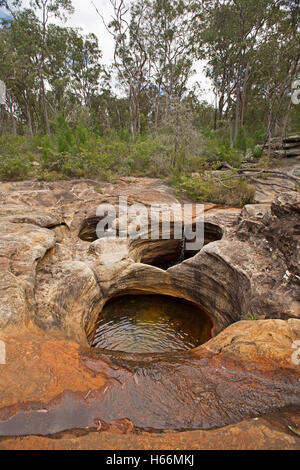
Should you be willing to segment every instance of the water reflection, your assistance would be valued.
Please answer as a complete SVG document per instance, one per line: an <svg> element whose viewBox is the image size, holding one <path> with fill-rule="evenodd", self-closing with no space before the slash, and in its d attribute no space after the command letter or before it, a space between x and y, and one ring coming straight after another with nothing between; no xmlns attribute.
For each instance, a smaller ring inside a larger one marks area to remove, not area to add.
<svg viewBox="0 0 300 470"><path fill-rule="evenodd" d="M211 321L201 309L194 305L179 299L163 296L140 295L142 296L126 296L115 299L105 306L90 342L91 346L112 351L120 351L130 353L161 353L173 351L183 351L197 347L210 339L212 326Z"/></svg>

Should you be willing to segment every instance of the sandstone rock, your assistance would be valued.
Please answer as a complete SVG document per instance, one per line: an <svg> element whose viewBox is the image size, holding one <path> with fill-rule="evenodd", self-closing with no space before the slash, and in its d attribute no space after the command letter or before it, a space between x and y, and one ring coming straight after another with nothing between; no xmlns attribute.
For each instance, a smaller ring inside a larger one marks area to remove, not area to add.
<svg viewBox="0 0 300 470"><path fill-rule="evenodd" d="M255 191L256 189L255 198L256 202L262 204L271 204L274 199L279 195L284 192L288 193L292 195L295 191L295 185L292 181L282 178L266 177L261 183L257 182L255 184ZM287 159L278 158L280 159L271 161L271 169L279 169L287 173L294 174L296 177L300 172L300 156Z"/></svg>
<svg viewBox="0 0 300 470"><path fill-rule="evenodd" d="M56 271L49 271L44 270L39 273L39 280L43 279L43 285L41 289L37 289L36 294L36 299L38 307L38 311L34 319L37 325L43 329L64 331L67 337L85 343L86 339L85 330L91 322L95 322L99 313L99 303L101 296L101 292L93 271L84 263L77 261L68 261L56 266Z"/></svg>
<svg viewBox="0 0 300 470"><path fill-rule="evenodd" d="M291 319L287 321L279 320L251 321L242 321L232 325L207 343L194 350L193 353L200 354L209 351L215 354L230 354L230 356L255 363L257 361L277 361L279 367L289 367L297 366L292 362L293 344L300 339L300 320ZM295 367L296 372L298 367ZM300 375L300 370L297 371Z"/></svg>
<svg viewBox="0 0 300 470"><path fill-rule="evenodd" d="M209 431L201 430L194 431L153 433L145 432L124 432L120 422L117 427L107 427L101 432L94 432L81 435L75 432L62 434L59 439L55 439L35 436L16 438L0 438L0 450L117 450L121 451L136 450L218 450L299 450L299 437L289 429L291 428L296 430L300 428L300 419L299 412L271 415L267 417L244 420L240 423Z"/></svg>
<svg viewBox="0 0 300 470"><path fill-rule="evenodd" d="M21 183L15 183L11 191L6 192L6 199L26 200L27 206L16 206L15 218L24 209L23 220L30 220L37 225L43 225L54 228L47 235L52 239L48 246L54 248L43 262L39 262L35 296L37 301L37 315L33 315L41 325L48 328L52 325L61 328L69 323L64 317L71 318L71 302L66 302L62 308L59 304L64 298L74 298L74 286L83 285L86 279L77 268L70 274L64 263L82 263L82 272L86 269L95 274L98 289L92 289L84 301L88 303L84 308L79 295L72 308L84 315L80 321L81 337L85 336L86 316L93 318L94 305L102 305L114 295L125 294L133 291L168 294L199 303L206 309L215 322L215 332L220 331L235 321L253 315L259 318L286 318L299 316L297 290L294 286L298 274L297 193L280 196L280 200L275 200L270 212L267 205L247 206L242 211L212 207L206 207L205 226L205 242L207 246L196 256L180 265L158 274L157 267L174 263L180 256L180 240L140 240L120 243L109 239L90 243L82 240L78 237L81 225L87 220L88 211L102 200L117 203L118 195L127 195L132 203L142 201L142 187L146 190L145 203L173 203L177 200L162 184L147 180L121 181L117 186L107 185L105 195L95 191L95 185L85 182L55 183L50 186L38 184L37 189L20 189ZM13 216L13 203L5 209L2 215L5 219ZM46 213L43 207L47 193L47 201L53 201ZM35 279L35 274L31 269L26 277ZM20 291L20 285L16 283L16 296ZM58 224L64 224L67 218L69 228ZM28 204L31 196L34 209ZM141 267L139 263L153 265ZM32 291L29 296L34 304ZM16 310L23 312L19 304ZM279 243L280 238L288 241ZM285 216L285 224L281 223Z"/></svg>
<svg viewBox="0 0 300 470"><path fill-rule="evenodd" d="M276 197L271 206L271 210L265 213L264 218L252 217L243 219L238 227L237 234L240 239L244 241L249 241L254 245L265 251L268 250L273 261L274 266L281 266L281 275L278 271L277 278L281 286L282 294L285 298L287 294L291 299L291 316L300 317L300 234L299 228L300 214L300 194L295 192L292 194L282 194Z"/></svg>
<svg viewBox="0 0 300 470"><path fill-rule="evenodd" d="M155 445L159 437L145 433L144 442L134 434L136 429L178 430L227 426L246 420L238 426L215 431L215 444L223 436L227 446L235 433L245 442L232 441L232 446L249 448L255 442L254 429L266 436L261 446L271 447L271 435L276 436L278 446L295 447L296 437L274 428L269 421L260 421L260 427L255 427L249 419L290 408L294 414L300 406L299 367L292 362L293 344L300 337L299 258L299 193L280 194L271 204L246 206L243 210L217 207L210 205L205 206L205 246L198 252L182 253L181 240L135 240L95 239L96 209L103 201L117 205L119 195L128 196L129 204L179 203L172 191L160 181L146 179L124 179L116 185L87 181L49 183L0 183L0 340L6 342L7 364L1 368L0 383L0 435L54 434L81 428L92 433L100 428L104 431L96 439L93 433L81 440L61 437L60 446L95 446L113 433L128 432L133 446ZM105 303L116 296L139 293L162 294L184 299L202 307L213 321L215 338L193 352L140 357L90 350L87 340ZM175 438L171 433L166 434L165 445L200 446L199 437L207 438L204 430L184 433ZM18 447L21 441L5 439L0 446ZM28 438L23 445L42 445L39 438ZM239 321L256 317L261 321ZM252 435L248 442L245 437L247 431ZM119 437L115 442L124 445Z"/></svg>
<svg viewBox="0 0 300 470"><path fill-rule="evenodd" d="M292 134L285 137L276 137L271 139L271 141L266 144L265 147L266 150L270 149L271 154L276 155L274 156L289 157L300 156L300 134Z"/></svg>
<svg viewBox="0 0 300 470"><path fill-rule="evenodd" d="M55 236L51 231L30 225L24 224L14 224L7 222L2 222L0 225L0 269L1 273L0 284L0 289L1 293L0 300L0 329L10 324L17 324L29 319L29 315L33 313L35 307L34 294L37 264L45 255L47 251L53 247L55 243Z"/></svg>
<svg viewBox="0 0 300 470"><path fill-rule="evenodd" d="M52 337L36 329L2 330L0 339L6 343L7 360L0 377L0 436L12 436L37 434L46 436L76 429L95 432L101 422L101 430L115 426L118 431L125 420L133 424L131 429L175 430L208 429L231 425L239 421L289 409L295 414L300 404L300 369L292 360L292 343L300 339L300 320L281 321L271 320L256 322L242 322L235 324L205 345L192 351L167 355L146 355L114 354L90 349L65 340L61 334Z"/></svg>

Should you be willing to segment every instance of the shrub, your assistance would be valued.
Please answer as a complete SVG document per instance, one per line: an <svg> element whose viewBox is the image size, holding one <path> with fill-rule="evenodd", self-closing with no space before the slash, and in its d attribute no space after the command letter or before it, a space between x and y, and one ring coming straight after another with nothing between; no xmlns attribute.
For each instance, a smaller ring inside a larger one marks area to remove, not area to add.
<svg viewBox="0 0 300 470"><path fill-rule="evenodd" d="M256 159L260 159L262 157L263 151L261 147L262 146L256 145L252 150L253 157Z"/></svg>
<svg viewBox="0 0 300 470"><path fill-rule="evenodd" d="M71 130L63 115L61 114L60 114L57 119L56 130L56 137L57 149L59 153L67 152L71 151L74 145L74 138Z"/></svg>
<svg viewBox="0 0 300 470"><path fill-rule="evenodd" d="M247 148L247 139L245 130L244 126L240 126L239 128L235 146L236 148L245 152L246 152Z"/></svg>
<svg viewBox="0 0 300 470"><path fill-rule="evenodd" d="M23 180L29 175L31 167L29 159L17 155L15 156L10 156L4 157L0 156L0 178L3 180Z"/></svg>
<svg viewBox="0 0 300 470"><path fill-rule="evenodd" d="M211 139L208 143L206 148L203 153L203 157L209 162L228 162L232 166L238 168L241 164L243 159L243 155L241 151L237 149L230 149L230 147L224 144L220 146L215 139Z"/></svg>
<svg viewBox="0 0 300 470"><path fill-rule="evenodd" d="M267 135L265 130L261 129L262 130L256 130L254 134L254 139L256 144L261 144L265 143L266 139L267 139Z"/></svg>
<svg viewBox="0 0 300 470"><path fill-rule="evenodd" d="M76 128L76 138L77 142L79 145L83 145L87 143L89 137L89 133L88 129L81 124L78 124Z"/></svg>
<svg viewBox="0 0 300 470"><path fill-rule="evenodd" d="M63 162L63 155L57 151L50 140L50 139L47 135L41 139L41 147L38 149L41 150L41 159L42 169L51 171L55 170L56 171L61 171L62 166Z"/></svg>
<svg viewBox="0 0 300 470"><path fill-rule="evenodd" d="M255 190L252 186L248 185L243 179L234 179L226 181L226 185L219 182L216 178L209 174L205 174L194 177L187 175L176 177L170 180L177 194L189 197L192 201L206 203L207 202L231 206L240 207L254 202Z"/></svg>
<svg viewBox="0 0 300 470"><path fill-rule="evenodd" d="M152 139L146 140L138 141L131 146L130 156L128 160L132 174L138 176L145 175L143 176L157 177L168 174L171 163L171 159L167 149L160 140Z"/></svg>

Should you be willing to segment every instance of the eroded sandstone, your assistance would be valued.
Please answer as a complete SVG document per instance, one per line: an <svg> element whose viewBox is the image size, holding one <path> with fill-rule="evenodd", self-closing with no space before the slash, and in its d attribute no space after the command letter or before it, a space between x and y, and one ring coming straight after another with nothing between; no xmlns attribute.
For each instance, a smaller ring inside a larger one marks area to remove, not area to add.
<svg viewBox="0 0 300 470"><path fill-rule="evenodd" d="M7 183L0 186L0 340L5 342L7 363L0 367L0 432L2 436L39 434L44 435L71 432L74 428L89 431L88 437L80 439L61 437L61 446L95 446L114 431L119 437L124 427L130 431L132 445L143 446L143 442L135 437L134 430L207 429L225 426L238 426L216 432L216 440L223 435L229 439L233 432L245 436L246 430L253 434L247 449L254 441L254 425L249 419L288 409L291 416L297 415L300 405L300 366L292 362L293 344L300 339L299 236L299 193L279 194L272 203L247 206L242 210L206 205L205 247L180 264L168 268L168 262L178 258L179 242L175 240L141 241L103 239L95 241L96 209L99 204L108 202L116 205L119 194L128 196L130 203L180 203L170 189L159 181L146 179L125 179L116 185L87 182L80 181L51 183ZM184 299L201 306L213 320L215 337L205 345L188 353L140 357L90 350L86 337L93 329L99 313L107 301L117 296L138 293L162 294ZM268 422L261 422L260 432L266 432L265 445L270 447L271 435L277 436L279 445L296 448L300 440L287 429L276 431ZM197 449L197 442L204 431L186 431L177 436L182 445ZM49 441L29 437L28 445L49 447ZM0 440L0 448L19 447L19 440ZM155 445L156 435L145 434L145 446ZM166 433L165 446L172 445L174 435ZM111 446L122 445L122 439L118 437ZM164 258L164 270L157 262Z"/></svg>

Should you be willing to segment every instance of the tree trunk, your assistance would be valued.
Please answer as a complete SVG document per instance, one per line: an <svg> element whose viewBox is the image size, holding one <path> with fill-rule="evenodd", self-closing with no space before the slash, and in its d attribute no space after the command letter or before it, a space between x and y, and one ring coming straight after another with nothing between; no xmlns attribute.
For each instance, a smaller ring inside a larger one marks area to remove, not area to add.
<svg viewBox="0 0 300 470"><path fill-rule="evenodd" d="M139 93L135 93L134 100L134 116L135 130L135 134L136 134L140 135L141 131L140 111L139 98Z"/></svg>
<svg viewBox="0 0 300 470"><path fill-rule="evenodd" d="M42 76L43 75L41 75L42 101L42 103L44 111L45 122L47 134L50 135L51 133L50 129L48 112L47 108L46 97L44 80Z"/></svg>
<svg viewBox="0 0 300 470"><path fill-rule="evenodd" d="M28 101L26 99L26 108L27 120L27 124L30 137L34 137L33 136L32 122L30 109Z"/></svg>
<svg viewBox="0 0 300 470"><path fill-rule="evenodd" d="M229 125L230 141L230 147L232 150L234 146L233 135L233 130L232 119L230 115L228 121Z"/></svg>
<svg viewBox="0 0 300 470"><path fill-rule="evenodd" d="M16 122L13 109L13 103L11 99L10 101L10 115L11 119L12 127L13 136L16 137L17 135L17 131Z"/></svg>
<svg viewBox="0 0 300 470"><path fill-rule="evenodd" d="M285 115L283 119L282 136L282 140L285 136L286 138L286 134L288 122L290 115L290 111L292 103L291 100L289 104L289 105L286 111Z"/></svg>
<svg viewBox="0 0 300 470"><path fill-rule="evenodd" d="M271 154L271 149L272 131L272 108L269 113L268 119L267 134L268 140L268 144L267 161L269 162Z"/></svg>
<svg viewBox="0 0 300 470"><path fill-rule="evenodd" d="M218 107L218 96L216 91L215 93L215 104L214 121L214 131L218 130L217 129L217 123Z"/></svg>
<svg viewBox="0 0 300 470"><path fill-rule="evenodd" d="M235 125L234 140L234 144L235 144L237 139L240 122L240 89L238 85L236 100L235 117Z"/></svg>
<svg viewBox="0 0 300 470"><path fill-rule="evenodd" d="M235 144L237 139L240 123L240 107L241 79L241 58L240 60L238 70L237 84L236 89L236 100L235 119L235 127L234 140L234 144Z"/></svg>
<svg viewBox="0 0 300 470"><path fill-rule="evenodd" d="M224 97L225 95L223 91L222 94L220 98L219 105L218 119L221 121L223 117L224 101Z"/></svg>
<svg viewBox="0 0 300 470"><path fill-rule="evenodd" d="M132 91L130 88L129 99L129 108L130 126L130 131L132 139L133 141L135 137L134 126L134 119L132 105Z"/></svg>
<svg viewBox="0 0 300 470"><path fill-rule="evenodd" d="M250 61L248 60L246 69L242 92L241 103L241 125L244 125L244 119L246 103L247 90L248 80L249 82L250 68Z"/></svg>

